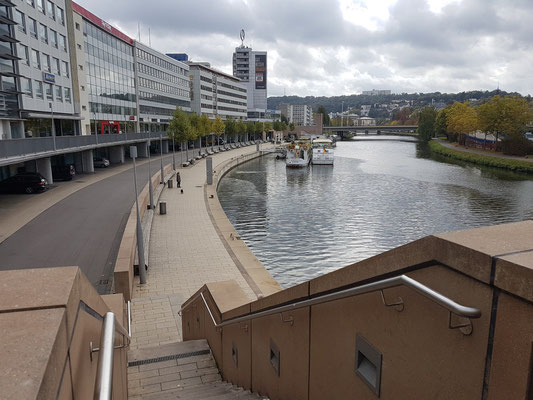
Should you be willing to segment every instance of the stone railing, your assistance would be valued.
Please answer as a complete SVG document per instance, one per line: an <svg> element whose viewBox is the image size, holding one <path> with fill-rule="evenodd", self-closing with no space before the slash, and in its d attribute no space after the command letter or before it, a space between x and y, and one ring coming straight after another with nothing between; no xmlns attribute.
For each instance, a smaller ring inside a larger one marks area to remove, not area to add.
<svg viewBox="0 0 533 400"><path fill-rule="evenodd" d="M249 303L238 285L232 281L206 284L182 306L182 324L184 340L207 338L224 379L273 399L377 398L388 399L473 399L524 399L531 394L531 367L533 335L533 221L517 223L430 236ZM408 287L400 286L342 298L334 297L341 291L404 274L459 304L474 307L480 312L476 319L465 318L450 312L435 301ZM292 304L321 297L332 300L300 303L306 306L291 308ZM279 306L286 306L278 313L268 312Z"/></svg>

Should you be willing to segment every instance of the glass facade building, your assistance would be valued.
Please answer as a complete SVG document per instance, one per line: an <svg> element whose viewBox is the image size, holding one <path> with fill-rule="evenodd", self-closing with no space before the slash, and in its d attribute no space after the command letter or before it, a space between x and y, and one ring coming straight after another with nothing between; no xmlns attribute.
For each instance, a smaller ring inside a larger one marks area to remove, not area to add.
<svg viewBox="0 0 533 400"><path fill-rule="evenodd" d="M137 105L134 64L134 51L133 40L115 29L105 22L80 6L73 2L73 9L83 17L82 21L84 60L77 59L78 68L85 71L86 87L81 88L88 93L88 110L90 121L90 133L109 133L132 132L136 130L137 112Z"/></svg>

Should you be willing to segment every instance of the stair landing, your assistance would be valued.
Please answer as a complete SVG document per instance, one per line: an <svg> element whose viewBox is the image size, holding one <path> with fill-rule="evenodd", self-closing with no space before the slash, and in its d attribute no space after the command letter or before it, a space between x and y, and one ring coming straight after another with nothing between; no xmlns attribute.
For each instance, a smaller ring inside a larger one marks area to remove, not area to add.
<svg viewBox="0 0 533 400"><path fill-rule="evenodd" d="M206 340L194 340L196 341L180 342L156 347L130 351L128 355L128 391L130 400L211 399L260 399L261 397L222 381L220 374Z"/></svg>

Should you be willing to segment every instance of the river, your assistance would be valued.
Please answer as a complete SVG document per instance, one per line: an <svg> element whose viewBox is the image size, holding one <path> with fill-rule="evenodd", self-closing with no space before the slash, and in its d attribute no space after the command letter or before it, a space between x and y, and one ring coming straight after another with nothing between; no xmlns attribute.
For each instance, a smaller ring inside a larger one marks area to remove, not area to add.
<svg viewBox="0 0 533 400"><path fill-rule="evenodd" d="M285 288L431 234L510 222L533 219L533 179L524 175L474 166L430 156L427 146L409 138L381 136L367 136L348 142L339 142L336 149L334 166L313 166L299 170L287 169L283 160L276 160L274 156L265 156L241 165L229 172L221 181L218 194L223 209L243 240L281 285Z"/></svg>

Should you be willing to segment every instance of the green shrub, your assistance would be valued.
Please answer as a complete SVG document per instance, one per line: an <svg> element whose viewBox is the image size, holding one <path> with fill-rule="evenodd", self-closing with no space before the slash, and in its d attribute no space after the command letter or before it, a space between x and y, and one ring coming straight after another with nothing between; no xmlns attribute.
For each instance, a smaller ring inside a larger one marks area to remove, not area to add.
<svg viewBox="0 0 533 400"><path fill-rule="evenodd" d="M517 172L533 174L533 162L498 157L465 152L449 148L442 145L436 141L433 140L428 143L432 152L451 158L486 166L511 170Z"/></svg>

